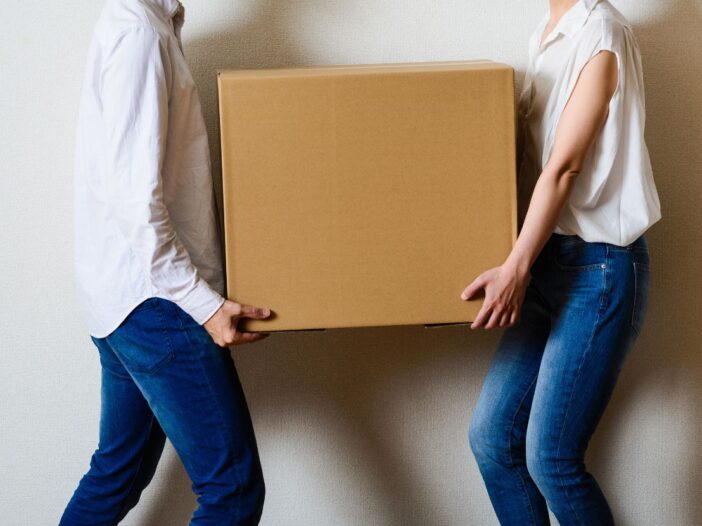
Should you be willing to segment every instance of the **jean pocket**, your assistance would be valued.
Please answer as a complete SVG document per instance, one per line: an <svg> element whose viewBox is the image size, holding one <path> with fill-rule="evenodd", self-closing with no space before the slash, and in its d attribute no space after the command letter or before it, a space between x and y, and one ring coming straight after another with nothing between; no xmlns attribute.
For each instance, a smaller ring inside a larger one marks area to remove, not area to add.
<svg viewBox="0 0 702 526"><path fill-rule="evenodd" d="M118 329L113 332L108 338L109 343L127 370L131 373L147 375L155 374L158 370L175 356L168 329L164 323L164 315L160 298L151 298L142 303L133 310Z"/></svg>
<svg viewBox="0 0 702 526"><path fill-rule="evenodd" d="M557 244L554 248L554 258L556 266L561 270L576 271L586 271L606 268L606 249L603 244L588 242L578 238L572 238Z"/></svg>
<svg viewBox="0 0 702 526"><path fill-rule="evenodd" d="M645 261L633 261L634 281L634 295L631 319L631 325L637 335L640 334L648 307L650 287L650 265Z"/></svg>

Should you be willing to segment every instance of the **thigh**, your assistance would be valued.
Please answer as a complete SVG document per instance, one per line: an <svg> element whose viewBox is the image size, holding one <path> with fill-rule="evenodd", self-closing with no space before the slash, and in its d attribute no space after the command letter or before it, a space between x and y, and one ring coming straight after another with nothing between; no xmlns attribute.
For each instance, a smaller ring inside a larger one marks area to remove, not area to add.
<svg viewBox="0 0 702 526"><path fill-rule="evenodd" d="M551 276L550 295L555 307L553 326L544 353L535 391L527 438L537 456L555 459L581 459L611 396L625 358L635 338L635 325L642 307L635 305L636 277L632 254L616 250L602 243L592 247L564 248Z"/></svg>
<svg viewBox="0 0 702 526"><path fill-rule="evenodd" d="M120 357L140 388L164 431L173 444L196 485L211 475L213 469L226 468L220 463L227 463L226 469L231 469L233 458L238 462L236 469L244 470L242 480L259 469L254 435L246 402L230 352L227 348L217 346L206 331L173 302L153 297L147 304L133 312L109 338L109 343Z"/></svg>
<svg viewBox="0 0 702 526"><path fill-rule="evenodd" d="M471 427L490 431L488 441L506 452L513 445L523 445L537 375L550 328L549 315L545 303L532 281L527 290L522 308L519 322L505 331L501 338L486 375L476 407L471 420Z"/></svg>
<svg viewBox="0 0 702 526"><path fill-rule="evenodd" d="M163 445L165 438L160 430L147 401L136 383L106 340L106 339L91 338L99 351L101 366L101 402L99 444L98 449L107 460L112 459L117 463L140 462L147 443L154 441L154 435L158 435L157 441ZM160 454L160 448L153 448L156 463Z"/></svg>

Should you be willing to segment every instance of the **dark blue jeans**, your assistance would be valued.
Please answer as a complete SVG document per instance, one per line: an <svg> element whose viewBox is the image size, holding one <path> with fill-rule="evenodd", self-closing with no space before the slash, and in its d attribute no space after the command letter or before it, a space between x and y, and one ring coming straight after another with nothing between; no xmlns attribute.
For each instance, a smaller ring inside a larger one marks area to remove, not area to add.
<svg viewBox="0 0 702 526"><path fill-rule="evenodd" d="M102 369L100 431L98 446L92 457L89 470L82 478L63 514L60 526L88 525L101 526L115 525L137 504L142 491L152 479L167 436L177 452L190 478L199 504L190 524L199 526L258 525L264 501L264 484L251 419L230 351L216 345L206 331L173 302L153 297L136 307L118 328L107 337L93 340L99 351Z"/></svg>
<svg viewBox="0 0 702 526"><path fill-rule="evenodd" d="M535 262L519 322L504 332L487 374L470 425L469 440L493 506L502 526L549 525L548 506L561 525L606 526L614 524L609 506L595 479L586 469L584 457L587 446L609 400L626 356L641 328L648 303L650 272L647 242L643 236L627 247L603 243L587 243L578 237L553 234Z"/></svg>

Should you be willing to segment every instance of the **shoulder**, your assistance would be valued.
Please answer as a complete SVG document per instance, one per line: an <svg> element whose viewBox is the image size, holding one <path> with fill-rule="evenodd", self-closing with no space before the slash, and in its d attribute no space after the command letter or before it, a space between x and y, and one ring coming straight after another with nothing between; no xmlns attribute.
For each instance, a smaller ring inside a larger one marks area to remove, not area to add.
<svg viewBox="0 0 702 526"><path fill-rule="evenodd" d="M147 46L159 45L164 42L167 37L162 21L157 18L151 9L139 0L108 0L98 23L97 31L98 37L104 49L110 50L124 42L141 43Z"/></svg>
<svg viewBox="0 0 702 526"><path fill-rule="evenodd" d="M631 26L625 17L608 2L604 1L599 3L591 13L582 30L580 38L582 42L594 44L598 44L602 47L609 49L622 49L626 42L632 35L632 31Z"/></svg>

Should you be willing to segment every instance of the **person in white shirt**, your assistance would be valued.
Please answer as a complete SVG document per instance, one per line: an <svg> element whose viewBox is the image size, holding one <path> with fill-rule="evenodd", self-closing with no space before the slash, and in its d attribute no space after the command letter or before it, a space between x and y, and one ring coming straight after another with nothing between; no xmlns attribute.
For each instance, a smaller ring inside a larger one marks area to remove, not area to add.
<svg viewBox="0 0 702 526"><path fill-rule="evenodd" d="M99 446L62 516L61 525L117 524L136 503L155 471L167 435L171 441L192 481L199 505L190 524L243 525L257 524L261 515L265 491L256 442L247 406L228 345L259 341L264 335L238 331L238 320L243 317L263 319L270 315L270 310L238 304L223 297L224 282L207 135L198 95L183 53L180 35L185 10L177 0L107 0L94 32L83 89L77 133L75 188L75 272L78 297L85 313L91 337L98 349L103 372Z"/></svg>
<svg viewBox="0 0 702 526"><path fill-rule="evenodd" d="M529 65L520 101L519 236L505 263L478 276L462 293L463 300L484 294L482 308L471 326L477 328L506 327L493 358L469 425L470 443L500 525L549 525L549 508L562 525L610 525L615 522L606 498L584 462L585 450L612 393L625 357L641 330L648 303L650 280L650 262L645 232L662 217L644 136L645 106L642 64L638 45L628 21L606 0L550 0L550 10L532 36L529 48Z"/></svg>

